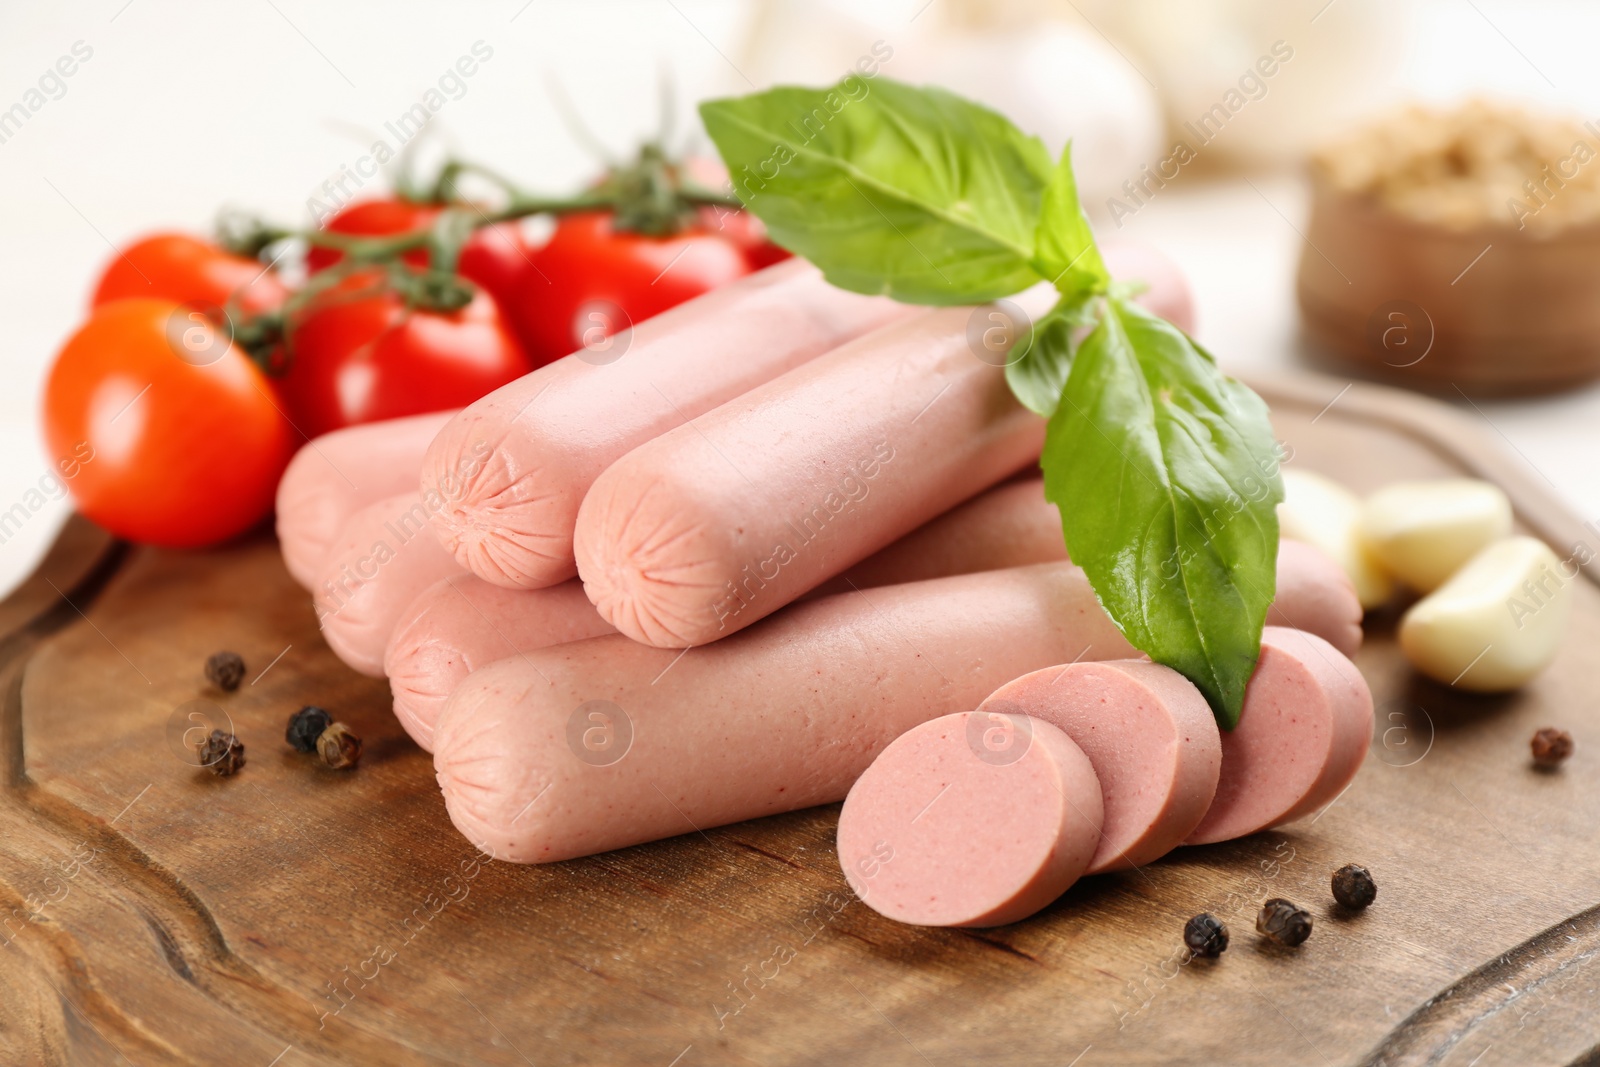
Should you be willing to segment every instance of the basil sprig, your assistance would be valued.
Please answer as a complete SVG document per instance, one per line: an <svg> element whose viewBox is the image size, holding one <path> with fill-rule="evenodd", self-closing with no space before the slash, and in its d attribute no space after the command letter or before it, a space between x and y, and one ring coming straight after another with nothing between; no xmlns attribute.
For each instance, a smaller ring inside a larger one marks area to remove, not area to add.
<svg viewBox="0 0 1600 1067"><path fill-rule="evenodd" d="M984 303L1048 281L1060 299L1014 347L1006 378L1019 402L1050 419L1041 463L1048 497L1059 508L1068 552L1083 567L1102 605L1134 646L1184 674L1204 693L1223 728L1235 726L1274 591L1281 485L1267 407L1251 390L1221 373L1212 357L1176 327L1131 302L1132 285L1111 279L1079 202L1068 148L1053 167L1042 144L993 111L943 90L851 77L830 89L783 88L701 104L704 123L728 167L734 191L779 244L817 264L829 281L849 290L937 306Z"/></svg>
<svg viewBox="0 0 1600 1067"><path fill-rule="evenodd" d="M1040 215L1034 226L1035 253L1031 261L1035 270L1065 296L1091 292L1104 292L1110 283L1110 276L1102 260L1086 218L1081 208L1071 166L1071 143L1065 147L1043 196Z"/></svg>
<svg viewBox="0 0 1600 1067"><path fill-rule="evenodd" d="M816 263L830 282L853 291L888 295L901 302L944 306L983 302L1012 294L1040 280L1030 265L1043 192L1052 175L1049 156L1039 139L1024 135L1002 116L945 91L856 78L832 90L785 88L701 104L701 116L730 170L736 195L763 220L773 241Z"/></svg>
<svg viewBox="0 0 1600 1067"><path fill-rule="evenodd" d="M1247 387L1219 373L1211 356L1176 327L1122 297L1106 299L1100 321L1079 347L1045 440L1045 496L1059 507L1072 559L1084 569L1102 604L1136 647L1186 675L1206 696L1222 725L1236 725L1246 685L1257 658L1264 615L1273 595L1278 537L1275 491L1277 453L1265 403Z"/></svg>

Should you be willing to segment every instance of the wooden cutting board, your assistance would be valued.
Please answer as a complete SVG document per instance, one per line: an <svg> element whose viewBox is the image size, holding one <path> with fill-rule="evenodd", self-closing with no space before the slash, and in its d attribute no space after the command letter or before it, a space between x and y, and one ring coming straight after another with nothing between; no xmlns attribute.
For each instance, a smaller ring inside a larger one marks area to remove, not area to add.
<svg viewBox="0 0 1600 1067"><path fill-rule="evenodd" d="M1600 676L1600 593L1589 570L1577 582L1573 630L1555 666L1527 691L1497 698L1457 694L1413 676L1395 650L1393 613L1373 618L1359 659L1379 708L1373 748L1353 788L1313 820L1226 845L1184 850L1140 872L1087 879L1035 919L990 931L928 931L887 922L851 896L833 855L834 805L548 867L517 867L480 858L448 823L429 763L390 717L385 684L347 671L321 642L307 596L290 582L268 537L201 554L123 548L75 519L37 574L0 606L0 769L0 1062L7 1064L639 1064L686 1067L714 1064L1443 1064L1463 1067L1600 1061L1596 990L1600 985ZM1326 472L1365 492L1397 478L1471 474L1498 481L1516 501L1520 526L1568 554L1577 542L1600 545L1480 418L1376 387L1303 378L1261 384L1294 465ZM306 702L329 707L367 741L355 772L327 772L283 744L286 716ZM228 720L247 746L248 766L228 780L192 768L171 745L195 710ZM1317 928L1300 950L1273 950L1253 934L1254 911L1269 896L1289 897L1312 910ZM1370 866L1381 888L1376 906L1352 919L1332 913L1328 875L1347 861ZM1234 946L1216 964L1180 962L1184 919L1208 909L1231 926ZM1572 730L1578 751L1557 774L1529 768L1527 738L1549 723ZM251 669L236 694L207 689L202 661L221 647L241 651Z"/></svg>

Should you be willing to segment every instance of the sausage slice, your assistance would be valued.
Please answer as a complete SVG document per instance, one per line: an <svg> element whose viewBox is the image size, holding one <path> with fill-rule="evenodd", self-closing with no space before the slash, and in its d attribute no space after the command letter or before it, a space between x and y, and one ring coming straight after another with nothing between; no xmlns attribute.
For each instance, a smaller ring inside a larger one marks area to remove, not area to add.
<svg viewBox="0 0 1600 1067"><path fill-rule="evenodd" d="M1100 785L1089 760L1069 736L1047 722L1021 715L977 711L952 714L916 726L889 745L855 783L845 801L838 826L838 855L848 882L863 902L890 919L922 926L988 927L1019 921L1039 911L1066 891L1085 870L1101 839L1103 812Z"/></svg>
<svg viewBox="0 0 1600 1067"><path fill-rule="evenodd" d="M1189 845L1227 841L1303 817L1335 799L1357 773L1371 737L1373 710L1371 693L1358 669L1332 645L1311 633L1269 626L1264 630L1260 660L1248 685L1238 727L1222 736L1222 769L1213 805L1188 840Z"/></svg>
<svg viewBox="0 0 1600 1067"><path fill-rule="evenodd" d="M979 707L979 711L1030 715L1058 727L1077 743L1094 767L1104 793L1105 831L1086 873L1126 869L1151 863L1184 842L1206 815L1216 792L1222 761L1222 740L1209 706L1195 686L1173 669L1141 660L1120 660L1098 663L1080 662L1033 672L1001 687Z"/></svg>

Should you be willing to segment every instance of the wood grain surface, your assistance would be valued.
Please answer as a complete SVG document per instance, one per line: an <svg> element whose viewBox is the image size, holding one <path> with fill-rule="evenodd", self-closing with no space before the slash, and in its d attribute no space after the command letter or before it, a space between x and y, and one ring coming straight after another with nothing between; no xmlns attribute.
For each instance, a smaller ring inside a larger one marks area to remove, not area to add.
<svg viewBox="0 0 1600 1067"><path fill-rule="evenodd" d="M0 607L0 758L0 1064L452 1064L835 1065L1443 1064L1455 1067L1600 1062L1600 962L1600 676L1600 593L1590 572L1577 581L1573 629L1555 667L1522 693L1493 698L1454 693L1411 674L1395 649L1395 612L1373 617L1358 661L1373 689L1379 714L1370 756L1351 790L1311 820L1226 845L1185 849L1141 871L1086 879L1035 919L988 931L923 930L890 923L852 897L833 856L835 805L546 867L516 867L481 856L448 823L428 759L391 719L385 685L344 669L321 641L307 596L287 578L270 537L200 554L124 548L75 519L39 572ZM1365 492L1397 478L1472 473L1503 484L1517 505L1519 524L1568 556L1576 543L1600 544L1480 417L1374 387L1306 378L1260 384L1295 465L1323 471ZM287 715L308 702L328 707L367 741L355 772L328 772L283 743ZM189 765L176 745L193 712L230 724L248 747L244 771L224 780ZM1316 931L1300 950L1275 950L1253 934L1254 911L1269 896L1289 897L1313 911ZM1376 905L1354 918L1334 914L1328 876L1347 861L1368 865L1381 887ZM1219 961L1183 963L1182 922L1204 909L1229 923L1234 944ZM1555 774L1530 768L1527 738L1544 724L1572 730L1577 753ZM237 693L211 691L201 675L204 657L222 647L242 652L250 669Z"/></svg>

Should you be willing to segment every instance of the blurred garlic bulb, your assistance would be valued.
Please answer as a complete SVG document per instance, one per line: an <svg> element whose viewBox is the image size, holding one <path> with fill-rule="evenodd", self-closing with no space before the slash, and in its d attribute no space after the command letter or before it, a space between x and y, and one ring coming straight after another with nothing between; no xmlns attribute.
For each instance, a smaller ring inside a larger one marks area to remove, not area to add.
<svg viewBox="0 0 1600 1067"><path fill-rule="evenodd" d="M886 44L891 59L881 65L882 73L901 78L893 58L908 35L916 35L921 29L904 25L904 17L889 23L868 4L849 6L839 0L763 0L752 5L742 44L732 58L738 72L728 72L729 92L744 93L752 89L740 76L762 89L779 84L818 86L832 84L843 78L862 58L875 56L873 45L880 42L876 55L882 55Z"/></svg>
<svg viewBox="0 0 1600 1067"><path fill-rule="evenodd" d="M1340 0L1324 5L1287 4L1274 0L1097 0L1086 8L1097 24L1118 40L1160 88L1174 130L1179 132L1222 103L1263 57L1275 57L1275 75L1253 78L1241 94L1249 101L1202 151L1245 163L1269 164L1298 159L1330 129L1350 122L1383 100L1411 41L1416 0ZM1258 83L1266 88L1258 99L1249 91ZM1293 57L1282 62L1285 48Z"/></svg>
<svg viewBox="0 0 1600 1067"><path fill-rule="evenodd" d="M941 85L987 105L1004 114L1026 132L1040 136L1054 157L1070 138L1073 143L1073 162L1082 200L1091 210L1119 191L1123 181L1137 178L1141 167L1163 157L1164 122L1156 94L1131 65L1093 31L1063 22L1045 21L1023 29L942 30L906 46L897 56L894 76L908 81Z"/></svg>
<svg viewBox="0 0 1600 1067"><path fill-rule="evenodd" d="M946 0L910 7L911 21L904 4L887 5L857 2L845 7L831 0L767 0L754 6L747 36L737 58L740 70L759 86L784 83L819 85L839 80L864 57L889 56L875 67L884 75L915 84L937 84L985 104L1006 115L1024 131L1040 136L1054 157L1070 138L1074 145L1073 160L1082 198L1090 212L1164 154L1164 123L1156 93L1137 70L1090 27L1041 16L1038 4L978 4Z"/></svg>

